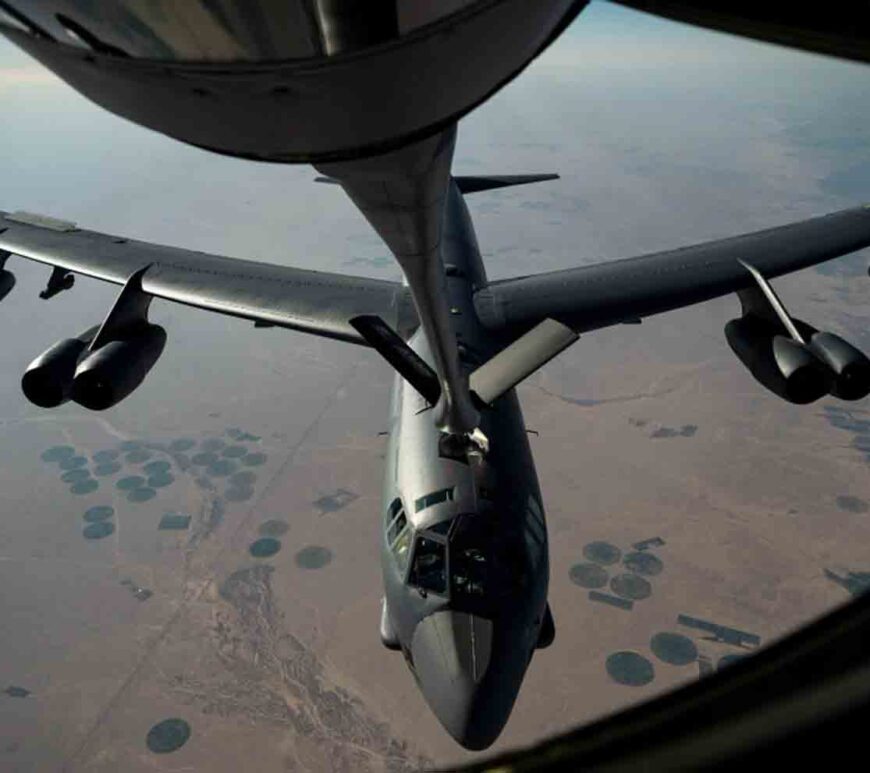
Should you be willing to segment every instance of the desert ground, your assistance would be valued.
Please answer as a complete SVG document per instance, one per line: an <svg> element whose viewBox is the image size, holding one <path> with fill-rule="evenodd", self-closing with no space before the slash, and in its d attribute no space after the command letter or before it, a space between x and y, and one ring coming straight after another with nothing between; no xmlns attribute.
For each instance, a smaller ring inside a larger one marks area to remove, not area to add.
<svg viewBox="0 0 870 773"><path fill-rule="evenodd" d="M12 421L16 443L3 446L0 484L4 492L1 567L5 619L0 701L1 752L8 770L232 770L255 761L259 770L412 770L468 760L431 716L400 656L381 647L376 634L381 589L377 545L384 438L380 437L390 382L389 370L369 353L292 335L299 368L249 383L242 399L219 404L234 380L211 387L208 399L192 410L169 406L144 428L69 410L64 417ZM824 570L870 570L866 439L870 411L828 399L805 409L786 405L762 392L731 355L718 332L737 306L734 298L585 337L520 389L544 495L551 546L551 602L557 625L556 643L535 655L509 723L493 750L515 747L642 700L717 667L725 656L747 654L850 597ZM781 282L782 294L803 307L819 306L822 322L861 318L869 293L838 277L805 276ZM191 734L178 750L154 752L147 741L150 728L168 718L183 719ZM750 634L737 644L681 622L681 615ZM279 381L295 396L293 411L274 410ZM165 514L191 516L181 528L159 528ZM114 510L109 518L89 520L102 506ZM657 558L637 568L638 553ZM89 537L87 526L113 525Z"/></svg>
<svg viewBox="0 0 870 773"><path fill-rule="evenodd" d="M118 407L94 415L71 403L49 412L27 404L18 385L27 363L52 344L102 320L118 289L85 279L46 304L37 298L49 271L11 257L18 284L0 306L0 771L397 771L453 767L476 756L460 749L434 720L400 654L384 650L378 638L381 586L377 549L386 418L392 373L372 352L155 301L150 314L170 334L166 352L141 387ZM518 388L547 509L555 643L534 656L510 720L492 752L520 746L660 693L750 653L850 598L870 580L870 400L848 405L829 397L804 408L787 405L755 383L724 342L723 326L740 312L736 296L701 306L588 334ZM864 67L672 25L597 2L528 72L460 124L456 174L560 173L560 181L468 197L491 279L641 254L772 226L870 201L870 91ZM102 112L6 43L0 46L0 209L42 212L110 233L226 255L398 280L399 270L366 222L337 187L315 185L308 167L253 164L186 147ZM868 252L774 282L793 314L870 350Z"/></svg>

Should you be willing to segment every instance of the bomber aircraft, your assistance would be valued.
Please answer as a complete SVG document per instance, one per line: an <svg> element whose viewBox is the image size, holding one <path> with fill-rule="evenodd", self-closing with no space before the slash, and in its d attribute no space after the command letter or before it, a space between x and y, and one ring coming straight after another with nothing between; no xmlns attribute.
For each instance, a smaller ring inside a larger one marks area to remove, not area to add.
<svg viewBox="0 0 870 773"><path fill-rule="evenodd" d="M770 279L870 246L870 204L723 240L560 271L488 282L464 196L497 188L554 179L557 175L453 176L452 163L458 120L516 75L582 11L587 0L282 0L205 0L165 5L128 0L101 7L83 0L1 0L0 31L93 101L122 116L204 149L262 161L315 164L321 182L340 185L388 246L405 275L403 284L229 258L89 231L64 220L25 212L0 212L0 298L16 284L6 259L18 255L52 267L42 299L72 288L76 273L121 286L115 305L80 334L58 342L33 361L22 377L23 392L34 404L49 409L70 400L95 412L113 407L139 387L165 347L166 332L147 317L154 298L374 348L395 370L380 526L384 591L379 637L388 649L401 651L431 710L457 742L470 749L488 748L505 726L532 656L553 641L556 626L547 602L549 563L544 508L515 387L583 334L734 293L741 312L724 330L733 351L765 388L787 401L804 405L827 395L856 401L870 394L870 360L842 338L793 317L775 294ZM689 20L813 49L837 51L845 36L801 34L800 23L772 36L769 18L754 26L737 10ZM626 3L642 7L663 5L672 17L693 3ZM863 58L859 40L844 55Z"/></svg>

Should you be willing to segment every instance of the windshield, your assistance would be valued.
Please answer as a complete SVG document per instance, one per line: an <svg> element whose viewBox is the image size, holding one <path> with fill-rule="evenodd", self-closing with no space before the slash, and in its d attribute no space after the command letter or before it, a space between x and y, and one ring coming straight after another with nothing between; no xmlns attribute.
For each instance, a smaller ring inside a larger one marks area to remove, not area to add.
<svg viewBox="0 0 870 773"><path fill-rule="evenodd" d="M491 546L486 543L484 515L466 515L458 516L450 541L451 571L451 590L458 598L469 597L473 599L482 599L489 590L487 576L492 568Z"/></svg>
<svg viewBox="0 0 870 773"><path fill-rule="evenodd" d="M409 549L411 541L411 529L408 523L401 500L396 497L388 508L386 516L386 541L390 548L400 572L404 573L407 567Z"/></svg>
<svg viewBox="0 0 870 773"><path fill-rule="evenodd" d="M419 534L416 539L408 583L425 591L449 596L460 606L472 606L478 610L485 601L488 606L496 596L508 596L525 583L528 573L528 567L520 544L503 533L493 532L492 514L484 512L461 515L451 521L443 521ZM397 542L406 546L410 529L405 529ZM396 521L405 517L401 513L390 527L391 531L396 527Z"/></svg>
<svg viewBox="0 0 870 773"><path fill-rule="evenodd" d="M487 577L488 563L486 555L481 549L473 547L451 551L451 589L458 596L469 596L477 598L483 598L487 589Z"/></svg>
<svg viewBox="0 0 870 773"><path fill-rule="evenodd" d="M412 566L409 578L409 583L423 590L443 595L447 589L447 575L446 544L425 536L419 536L416 541Z"/></svg>

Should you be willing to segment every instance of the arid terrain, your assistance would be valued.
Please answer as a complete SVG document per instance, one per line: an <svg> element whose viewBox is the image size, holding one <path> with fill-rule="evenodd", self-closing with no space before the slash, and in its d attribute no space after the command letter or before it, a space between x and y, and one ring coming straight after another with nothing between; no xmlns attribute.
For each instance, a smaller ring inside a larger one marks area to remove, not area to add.
<svg viewBox="0 0 870 773"><path fill-rule="evenodd" d="M36 297L49 272L11 258L18 285L0 304L0 771L401 771L450 766L475 757L459 748L433 719L400 655L383 648L378 639L381 587L378 540L384 437L392 373L372 352L155 301L150 317L168 331L167 350L141 387L118 407L95 415L71 403L51 412L27 404L18 385L26 364L51 344L101 321L118 290L84 278L47 304ZM870 401L790 406L762 390L731 354L722 329L740 305L732 298L587 335L519 388L548 516L555 643L534 656L511 718L492 751L524 745L719 669L850 598L870 581ZM531 70L459 126L457 174L561 173L560 181L468 197L490 278L552 270L730 236L870 201L870 91L865 68L701 32L596 3ZM261 165L211 155L126 124L91 105L7 44L1 47L0 209L26 209L77 221L87 228L227 255L398 280L398 269L362 217L335 186L314 185L311 168ZM870 350L870 283L867 252L774 282L793 314Z"/></svg>
<svg viewBox="0 0 870 773"><path fill-rule="evenodd" d="M316 379L301 368L290 380L309 408L276 420L270 410L272 379L250 386L244 403L224 410L208 404L184 419L182 434L170 416L143 433L70 411L66 418L15 423L16 445L4 447L0 478L4 497L0 567L4 592L4 655L0 680L29 694L0 696L3 766L9 770L237 769L253 758L260 770L413 770L426 765L449 766L465 757L430 714L400 656L383 649L377 638L380 585L376 548L383 438L378 437L390 373L369 353L301 339L316 362L318 391L305 386ZM764 395L731 356L717 332L737 304L729 300L585 338L520 390L545 497L551 541L551 603L558 626L555 644L534 658L511 720L495 749L522 744L659 692L756 648L755 640L732 642L678 621L680 614L752 635L764 644L849 597L824 571L829 567L870 570L866 437L870 413L864 404L843 413L831 399L801 410ZM783 295L806 307L825 297L824 315L855 314L870 298L867 286L843 296L844 280L810 275L782 282ZM191 737L176 752L156 754L145 744L149 728L168 717L186 721ZM111 507L112 533L86 539L87 511ZM99 488L76 495L61 476L86 469ZM186 528L160 528L165 513L190 515ZM658 558L638 569L637 553ZM647 579L628 588L619 576ZM630 599L630 610L607 601Z"/></svg>

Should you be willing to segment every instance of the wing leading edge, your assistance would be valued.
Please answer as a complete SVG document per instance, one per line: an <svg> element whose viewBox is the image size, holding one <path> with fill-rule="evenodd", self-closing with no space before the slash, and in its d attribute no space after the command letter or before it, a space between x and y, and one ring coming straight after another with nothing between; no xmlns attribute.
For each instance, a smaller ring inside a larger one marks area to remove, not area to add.
<svg viewBox="0 0 870 773"><path fill-rule="evenodd" d="M0 213L0 250L53 266L121 285L136 271L148 266L142 280L142 290L153 296L220 313L354 343L367 344L349 320L365 315L377 315L395 329L406 331L416 325L416 315L406 287L393 282L307 270L219 256L83 230L65 222ZM478 314L486 327L518 335L549 317L581 333L691 305L747 288L753 280L741 261L752 265L770 279L870 246L870 204L795 223L665 252L494 282L476 293L474 303Z"/></svg>
<svg viewBox="0 0 870 773"><path fill-rule="evenodd" d="M400 283L288 267L226 257L139 241L76 228L73 224L46 218L0 212L0 250L73 272L121 285L136 271L149 266L142 279L142 290L153 296L224 314L349 342L367 345L348 320L363 314L376 314L400 329L416 325L416 317L407 290Z"/></svg>
<svg viewBox="0 0 870 773"><path fill-rule="evenodd" d="M870 246L870 208L869 204L796 223L665 252L494 282L476 293L474 301L477 312L486 327L515 334L528 329L549 316L581 333L695 304L750 287L754 281L741 261L754 265L767 279L796 271Z"/></svg>

